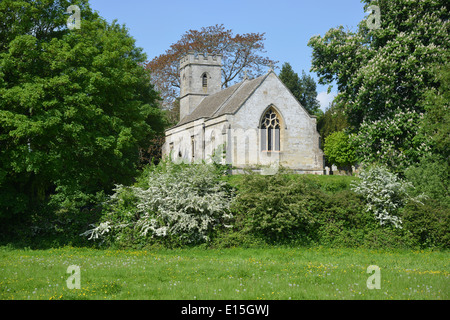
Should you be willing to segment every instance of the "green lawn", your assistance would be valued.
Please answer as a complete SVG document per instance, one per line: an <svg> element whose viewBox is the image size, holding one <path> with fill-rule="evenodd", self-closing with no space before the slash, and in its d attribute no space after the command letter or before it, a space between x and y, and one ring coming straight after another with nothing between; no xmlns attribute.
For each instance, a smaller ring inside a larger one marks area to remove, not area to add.
<svg viewBox="0 0 450 320"><path fill-rule="evenodd" d="M103 250L68 248L41 250L19 250L4 247L0 249L0 300L16 299L154 299L243 300L280 299L284 300L317 299L449 299L450 287L449 251L386 251L357 249L289 248L247 249L240 248L215 250L209 249L190 249L145 251ZM380 268L381 288L369 290L366 283L371 274L366 272L369 265L376 265ZM66 273L70 265L80 266L80 289L69 289L66 284L70 274Z"/></svg>

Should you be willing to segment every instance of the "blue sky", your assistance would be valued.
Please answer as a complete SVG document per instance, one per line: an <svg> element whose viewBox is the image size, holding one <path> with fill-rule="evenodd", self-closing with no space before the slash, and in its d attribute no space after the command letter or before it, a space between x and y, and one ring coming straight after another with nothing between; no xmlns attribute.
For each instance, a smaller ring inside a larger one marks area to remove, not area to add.
<svg viewBox="0 0 450 320"><path fill-rule="evenodd" d="M324 35L330 28L342 25L356 31L357 24L367 15L363 10L363 4L358 0L228 0L224 1L208 0L90 0L91 7L109 22L116 18L120 24L125 24L137 42L137 46L142 47L150 60L163 53L189 29L197 30L203 27L219 24L224 24L225 28L233 30L234 34L265 32L265 42L266 56L280 62L276 65L280 68L284 62L289 62L295 71L300 75L303 69L317 80L317 75L310 72L312 50L307 45L310 38L315 35ZM335 94L335 88L328 97L326 93L328 87L318 84L317 90L319 94L318 98L324 110ZM279 74L280 69L275 70Z"/></svg>

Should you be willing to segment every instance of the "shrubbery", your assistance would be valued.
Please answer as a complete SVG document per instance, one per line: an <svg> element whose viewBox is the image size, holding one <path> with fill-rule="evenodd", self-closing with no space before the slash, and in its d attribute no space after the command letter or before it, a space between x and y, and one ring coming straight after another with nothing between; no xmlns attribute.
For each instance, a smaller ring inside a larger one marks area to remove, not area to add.
<svg viewBox="0 0 450 320"><path fill-rule="evenodd" d="M169 246L189 244L196 244L209 241L212 233L218 228L227 226L232 216L229 210L232 193L225 181L221 180L224 169L213 164L201 164L193 165L177 164L170 162L162 162L157 166L150 166L135 185L130 187L118 186L106 204L103 217L98 225L84 233L91 239L103 238L109 242L124 245L131 245L152 243L159 241Z"/></svg>
<svg viewBox="0 0 450 320"><path fill-rule="evenodd" d="M450 208L450 195L449 191L450 183L450 166L447 160L436 157L424 158L418 163L405 170L405 178L414 185L415 189L410 192L416 196L420 194L425 194L428 198L433 199L442 205Z"/></svg>
<svg viewBox="0 0 450 320"><path fill-rule="evenodd" d="M401 228L402 221L397 212L405 206L408 202L416 202L421 203L420 200L424 198L421 194L414 198L409 194L409 190L415 187L412 184L401 179L396 174L391 172L384 165L375 165L363 170L359 173L360 181L353 185L352 189L357 193L363 196L366 204L366 210L374 214L376 219L382 224L391 223L397 228Z"/></svg>
<svg viewBox="0 0 450 320"><path fill-rule="evenodd" d="M296 179L281 172L271 176L266 176L255 174L247 174L243 176L237 197L233 203L232 208L235 218L234 231L256 236L264 239L269 242L282 242L301 239L307 241L315 222L317 208L322 207L321 193L314 182L303 179Z"/></svg>
<svg viewBox="0 0 450 320"><path fill-rule="evenodd" d="M238 188L237 196L233 204L232 209L235 221L232 229L227 230L216 239L215 244L219 246L233 245L258 246L269 244L320 245L326 246L384 248L405 248L425 246L430 247L446 247L444 240L439 234L445 234L445 226L440 227L435 223L433 228L438 227L440 231L433 229L419 233L414 223L404 221L402 230L392 225L381 225L372 211L366 210L366 199L351 189L351 182L359 179L347 176L320 176L288 175L285 171L273 176L263 176L255 174L251 174L231 179ZM404 207L396 213L404 219L413 219L410 211L412 207ZM423 233L433 234L434 238L426 244L422 243ZM422 210L418 204L416 210Z"/></svg>
<svg viewBox="0 0 450 320"><path fill-rule="evenodd" d="M448 248L450 240L448 233L450 220L449 208L429 197L421 202L411 200L409 192L415 196L411 185L382 167L374 167L362 172L361 178L346 176L314 176L290 174L285 169L271 176L248 173L236 176L226 176L223 168L205 164L190 165L162 162L157 166L149 166L133 186L119 186L105 205L102 217L95 227L83 234L91 238L122 247L140 247L154 245L169 247L201 244L211 247L286 245L316 245L346 247L395 248L429 247Z"/></svg>

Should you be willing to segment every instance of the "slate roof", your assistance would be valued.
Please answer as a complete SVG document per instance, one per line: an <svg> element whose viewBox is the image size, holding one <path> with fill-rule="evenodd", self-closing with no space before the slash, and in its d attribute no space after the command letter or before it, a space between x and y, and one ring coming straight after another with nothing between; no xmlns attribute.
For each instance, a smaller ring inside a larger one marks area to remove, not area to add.
<svg viewBox="0 0 450 320"><path fill-rule="evenodd" d="M251 80L246 79L241 82L212 95L205 97L192 113L184 117L175 127L177 127L202 118L215 118L227 114L233 114L239 110L239 109L267 77L270 73Z"/></svg>

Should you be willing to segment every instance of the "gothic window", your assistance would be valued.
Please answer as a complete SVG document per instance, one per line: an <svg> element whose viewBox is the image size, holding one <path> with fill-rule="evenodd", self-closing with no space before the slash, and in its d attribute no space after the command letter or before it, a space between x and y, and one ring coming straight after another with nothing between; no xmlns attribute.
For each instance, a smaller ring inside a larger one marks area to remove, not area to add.
<svg viewBox="0 0 450 320"><path fill-rule="evenodd" d="M280 151L280 119L278 115L273 108L269 108L263 117L261 121L261 151Z"/></svg>
<svg viewBox="0 0 450 320"><path fill-rule="evenodd" d="M207 82L208 82L207 75L205 72L202 77L202 85L205 89L208 85Z"/></svg>

